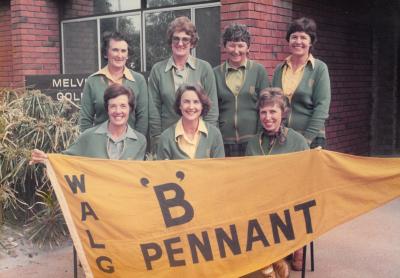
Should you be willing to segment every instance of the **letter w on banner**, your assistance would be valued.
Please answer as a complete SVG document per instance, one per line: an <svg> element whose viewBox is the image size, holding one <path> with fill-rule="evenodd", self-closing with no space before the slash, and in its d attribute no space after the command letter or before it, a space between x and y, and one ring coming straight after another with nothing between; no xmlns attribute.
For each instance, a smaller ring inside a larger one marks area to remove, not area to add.
<svg viewBox="0 0 400 278"><path fill-rule="evenodd" d="M85 272L88 277L173 277L237 277L257 270L283 257L306 244L334 227L400 196L400 158L372 158L352 156L323 150L314 150L283 155L226 159L173 161L116 161L57 155L49 155L48 171Z"/></svg>

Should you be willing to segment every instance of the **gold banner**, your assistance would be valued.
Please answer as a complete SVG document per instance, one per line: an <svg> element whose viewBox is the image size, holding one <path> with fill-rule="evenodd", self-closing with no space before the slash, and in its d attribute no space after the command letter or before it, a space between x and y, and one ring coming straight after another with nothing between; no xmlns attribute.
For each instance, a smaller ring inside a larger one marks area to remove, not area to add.
<svg viewBox="0 0 400 278"><path fill-rule="evenodd" d="M285 256L338 225L400 196L400 159L359 157L322 150L314 150L282 155L220 159L165 161L120 161L83 158L55 154L49 155L48 172L58 198L81 262L87 277L238 277L261 268Z"/></svg>

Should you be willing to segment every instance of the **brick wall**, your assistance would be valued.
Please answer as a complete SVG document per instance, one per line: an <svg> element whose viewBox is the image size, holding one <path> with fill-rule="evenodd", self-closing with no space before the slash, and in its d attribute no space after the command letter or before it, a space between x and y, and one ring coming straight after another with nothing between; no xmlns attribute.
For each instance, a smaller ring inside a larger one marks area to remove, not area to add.
<svg viewBox="0 0 400 278"><path fill-rule="evenodd" d="M293 7L295 17L304 16L309 16L315 19L318 23L319 30L318 35L319 40L315 49L315 55L326 62L330 71L332 91L332 99L330 113L330 118L327 124L327 132L329 149L356 154L369 154L370 126L372 83L372 50L371 46L372 34L369 20L367 16L368 10L363 10L366 6L356 0L348 5L340 1L335 4L330 1L296 1Z"/></svg>
<svg viewBox="0 0 400 278"><path fill-rule="evenodd" d="M371 141L371 154L384 155L400 154L400 89L399 85L400 69L399 65L400 61L400 20L399 15L400 7L400 3L390 5L377 1L375 8L376 12L374 20L374 30L373 55L374 65L373 92L373 105L371 125L372 140Z"/></svg>
<svg viewBox="0 0 400 278"><path fill-rule="evenodd" d="M10 9L10 5L9 1L1 1L0 4L0 87L10 87L11 85L10 78L11 80L12 63L12 59L11 36L11 24Z"/></svg>
<svg viewBox="0 0 400 278"><path fill-rule="evenodd" d="M11 0L10 10L11 14L12 56L13 67L12 76L12 86L24 86L24 75L43 74L58 74L60 71L60 40L59 23L57 2L52 0Z"/></svg>
<svg viewBox="0 0 400 278"><path fill-rule="evenodd" d="M292 21L292 5L291 1L277 0L251 0L247 1L241 0L221 0L221 31L231 22L235 22L245 24L249 27L251 34L250 58L256 60L261 63L266 67L268 73L271 78L277 62L283 60L287 55L286 41L282 40L285 36L288 22ZM221 57L224 61L226 57L222 47L222 53Z"/></svg>
<svg viewBox="0 0 400 278"><path fill-rule="evenodd" d="M70 18L88 16L93 15L94 9L94 0L69 0L71 1L66 1L63 8L63 18L66 19Z"/></svg>
<svg viewBox="0 0 400 278"><path fill-rule="evenodd" d="M250 57L264 64L271 78L274 67L288 55L287 43L285 37L288 24L294 19L303 16L307 16L315 19L319 27L318 34L319 41L313 51L314 55L327 63L330 71L332 90L332 100L330 112L330 118L327 124L328 149L355 154L369 154L369 136L370 124L372 72L371 55L371 30L362 14L356 9L357 3L353 3L350 8L343 2L323 0L295 0L291 1L271 0L221 0L221 25L223 29L231 20L249 25L252 36L252 44L250 50ZM222 55L222 60L227 56Z"/></svg>

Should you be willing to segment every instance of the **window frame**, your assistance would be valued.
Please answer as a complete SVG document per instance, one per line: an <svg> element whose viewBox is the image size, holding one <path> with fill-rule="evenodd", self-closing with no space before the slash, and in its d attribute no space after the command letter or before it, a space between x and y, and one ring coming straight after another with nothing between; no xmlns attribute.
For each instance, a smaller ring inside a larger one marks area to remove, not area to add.
<svg viewBox="0 0 400 278"><path fill-rule="evenodd" d="M196 23L195 14L196 9L218 7L222 6L219 0L217 1L205 1L196 3L173 5L162 7L137 9L96 15L84 17L78 17L69 19L61 20L60 24L61 34L61 65L62 73L65 74L64 33L64 24L96 20L97 44L98 71L101 69L101 45L100 22L101 19L128 16L135 16L139 15L140 27L140 59L141 63L140 70L142 72L152 70L147 68L146 61L146 43L145 38L146 32L145 18L146 14L160 12L182 10L190 10L190 14L192 22ZM141 5L145 8L147 3L146 0L142 0ZM192 48L192 55L196 57L196 48Z"/></svg>

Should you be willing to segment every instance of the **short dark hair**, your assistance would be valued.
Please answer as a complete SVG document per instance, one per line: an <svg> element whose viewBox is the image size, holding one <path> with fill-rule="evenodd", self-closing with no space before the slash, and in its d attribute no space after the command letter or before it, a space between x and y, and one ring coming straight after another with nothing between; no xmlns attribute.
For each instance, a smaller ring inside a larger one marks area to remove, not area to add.
<svg viewBox="0 0 400 278"><path fill-rule="evenodd" d="M178 87L178 88L176 92L176 96L174 105L174 109L176 113L180 116L182 116L182 113L180 109L181 99L183 94L187 91L194 91L198 97L202 105L202 109L201 116L206 116L209 111L211 106L211 102L208 96L202 86L197 84L183 84Z"/></svg>
<svg viewBox="0 0 400 278"><path fill-rule="evenodd" d="M125 35L119 32L115 31L116 32L104 32L102 38L102 43L101 50L102 56L106 61L108 60L107 55L110 43L111 40L118 41L125 41L128 45L128 56L129 56L133 54L133 52L130 46L130 42L129 38Z"/></svg>
<svg viewBox="0 0 400 278"><path fill-rule="evenodd" d="M286 36L286 40L289 42L290 36L292 33L299 32L304 32L309 35L311 39L311 43L314 44L317 42L317 27L316 23L313 19L305 17L303 17L293 21L289 26Z"/></svg>
<svg viewBox="0 0 400 278"><path fill-rule="evenodd" d="M231 41L238 42L242 41L246 43L249 48L250 46L250 42L251 36L246 25L242 24L234 23L232 23L226 27L223 34L222 35L223 43L224 47L228 41Z"/></svg>
<svg viewBox="0 0 400 278"><path fill-rule="evenodd" d="M281 88L276 87L272 87L270 88L266 88L260 91L259 95L259 99L257 103L257 109L259 110L264 107L268 105L272 105L277 104L280 108L282 112L282 117L283 119L287 118L290 112L290 105L288 97L284 95L284 94Z"/></svg>
<svg viewBox="0 0 400 278"><path fill-rule="evenodd" d="M122 95L126 95L128 98L128 103L130 107L130 113L134 112L135 106L135 98L134 94L131 89L126 87L123 85L116 83L115 83L111 85L104 91L104 104L105 110L108 114L108 106L109 100L117 97Z"/></svg>
<svg viewBox="0 0 400 278"><path fill-rule="evenodd" d="M173 44L172 43L172 38L174 33L177 32L184 32L191 37L191 41L192 47L196 47L198 40L199 42L199 37L195 26L188 17L184 16L182 16L175 18L169 25L167 31L167 40L169 45Z"/></svg>

